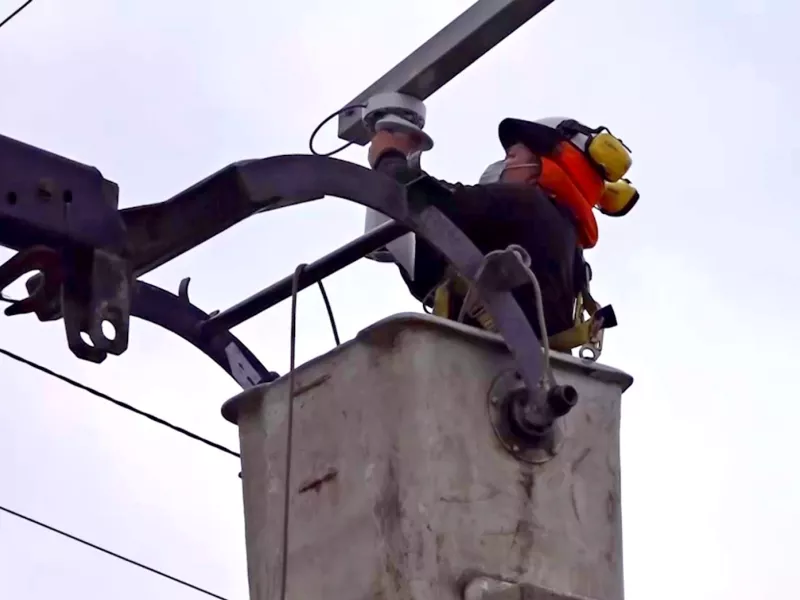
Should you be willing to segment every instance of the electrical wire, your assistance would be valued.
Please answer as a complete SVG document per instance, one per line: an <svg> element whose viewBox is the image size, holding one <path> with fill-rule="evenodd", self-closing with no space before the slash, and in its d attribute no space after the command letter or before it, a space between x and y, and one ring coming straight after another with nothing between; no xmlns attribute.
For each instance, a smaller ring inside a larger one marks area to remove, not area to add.
<svg viewBox="0 0 800 600"><path fill-rule="evenodd" d="M540 285L537 278L530 267L530 257L526 251L523 256L515 249L520 247L515 247L514 250L532 284L535 294L537 317L543 350L545 371L551 386L556 386L557 384L551 365L551 352L545 318L542 293Z"/></svg>
<svg viewBox="0 0 800 600"><path fill-rule="evenodd" d="M346 106L334 112L321 121L313 131L309 139L309 150L313 155L327 157L331 157L341 152L351 146L354 142L348 142L328 153L319 153L314 148L314 141L319 132L328 122L347 111L362 108L366 108L366 104L355 104Z"/></svg>
<svg viewBox="0 0 800 600"><path fill-rule="evenodd" d="M296 391L295 378L296 356L297 321L297 301L301 276L307 265L304 263L297 266L293 275L291 297L289 365L288 382L287 430L286 435L285 458L285 477L283 503L283 511L282 534L281 600L286 600L288 573L288 555L290 498L291 472L293 448L294 399ZM336 344L341 344L333 313L324 285L319 280L318 284L327 310Z"/></svg>
<svg viewBox="0 0 800 600"><path fill-rule="evenodd" d="M33 368L45 374L75 387L92 395L168 428L189 438L202 443L215 449L235 457L240 457L239 453L218 443L208 439L150 413L144 411L79 382L72 379L5 349L0 348L0 354Z"/></svg>
<svg viewBox="0 0 800 600"><path fill-rule="evenodd" d="M151 567L95 544L35 519L0 505L0 510L8 514L62 536L110 556L172 581L206 595L219 600L226 600L226 598L193 584L164 572Z"/></svg>
<svg viewBox="0 0 800 600"><path fill-rule="evenodd" d="M0 23L0 28L4 26L31 4L34 0L27 0L13 12Z"/></svg>
<svg viewBox="0 0 800 600"><path fill-rule="evenodd" d="M334 338L336 345L340 345L340 339L337 327L331 305L324 286L321 280L318 283L318 284L326 310L328 315Z"/></svg>
<svg viewBox="0 0 800 600"><path fill-rule="evenodd" d="M290 326L290 363L288 377L288 392L287 425L285 455L285 475L283 505L282 552L281 587L281 600L286 600L288 573L288 555L289 521L292 450L295 383L296 328L297 316L297 298L299 291L300 277L307 265L302 263L296 267L293 275L292 286Z"/></svg>

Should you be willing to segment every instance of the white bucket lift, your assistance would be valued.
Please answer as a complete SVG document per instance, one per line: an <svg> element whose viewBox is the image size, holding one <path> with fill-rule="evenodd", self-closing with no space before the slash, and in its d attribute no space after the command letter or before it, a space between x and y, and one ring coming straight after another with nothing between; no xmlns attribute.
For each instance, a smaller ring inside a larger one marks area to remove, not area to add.
<svg viewBox="0 0 800 600"><path fill-rule="evenodd" d="M552 453L527 463L508 450L495 430L492 401L502 380L515 366L498 336L426 315L402 314L379 321L345 344L297 368L289 517L287 598L294 600L456 600L589 598L599 600L623 600L619 443L620 400L633 378L620 371L564 355L553 355L553 367L558 383L573 386L580 396L576 407L559 421L559 439ZM250 600L279 600L281 584L285 445L288 389L286 377L245 391L224 405L223 416L238 425L240 434Z"/></svg>

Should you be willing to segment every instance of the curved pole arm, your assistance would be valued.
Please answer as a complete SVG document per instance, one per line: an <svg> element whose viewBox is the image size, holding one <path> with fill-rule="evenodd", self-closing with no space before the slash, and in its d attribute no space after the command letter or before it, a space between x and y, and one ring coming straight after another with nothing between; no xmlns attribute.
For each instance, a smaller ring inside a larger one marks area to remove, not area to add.
<svg viewBox="0 0 800 600"><path fill-rule="evenodd" d="M199 326L177 308L174 314L156 302L140 304L156 294L145 284L135 283L137 277L198 245L253 214L331 196L348 199L379 212L428 241L465 278L473 282L484 257L471 241L433 205L449 201L451 192L425 177L405 185L355 164L328 157L291 155L233 163L163 203L116 210L116 185L103 179L98 170L0 136L0 179L14 202L0 207L0 244L18 248L43 244L58 252L59 264L42 274L54 279L25 311L34 311L42 321L64 317L69 346L78 357L101 363L107 353L120 354L127 348L128 320L134 295L139 303L134 313L168 328L207 352L217 363L231 365L221 341L236 320L219 327L231 315L224 312ZM517 362L521 375L531 390L539 388L543 367L542 347L510 291L514 286L506 265L495 265L489 282L481 281L482 300ZM110 340L101 330L105 320L113 324L117 334ZM380 240L371 236L358 246L372 252ZM349 264L363 255L360 250L340 265ZM80 332L89 332L92 344L84 342ZM40 182L42 173L51 174ZM61 297L52 291L61 288ZM29 283L39 289L33 278Z"/></svg>
<svg viewBox="0 0 800 600"><path fill-rule="evenodd" d="M200 324L209 318L209 315L191 303L186 292L188 285L188 278L182 282L180 295L175 295L161 288L142 281L135 281L133 289L131 311L132 315L157 325L179 336L196 347L220 366L244 389L272 381L277 378L278 374L267 370L245 345L228 331L221 331L212 337L202 337L198 334Z"/></svg>

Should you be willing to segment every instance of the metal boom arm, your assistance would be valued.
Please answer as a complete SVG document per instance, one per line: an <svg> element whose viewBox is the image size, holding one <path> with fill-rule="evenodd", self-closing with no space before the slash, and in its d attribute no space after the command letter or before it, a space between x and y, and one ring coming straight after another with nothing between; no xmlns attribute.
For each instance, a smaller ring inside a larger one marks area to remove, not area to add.
<svg viewBox="0 0 800 600"><path fill-rule="evenodd" d="M425 100L549 5L554 0L478 0L469 8L384 75L350 101L344 107L351 107L363 104L373 95L383 92L400 92L421 100ZM362 109L354 108L342 112L339 118L338 131L340 138L363 146L369 142L369 134L362 122Z"/></svg>
<svg viewBox="0 0 800 600"><path fill-rule="evenodd" d="M0 269L0 290L29 270L41 269L41 276L29 282L30 298L11 305L11 313L34 312L44 321L63 317L71 350L81 358L100 362L109 352L119 354L126 349L129 314L139 316L170 329L205 352L245 386L274 378L227 330L284 299L289 294L285 280L211 318L189 303L185 285L178 297L138 281L134 277L209 239L247 216L328 196L348 199L385 214L393 221L311 264L301 283L306 286L353 262L408 231L421 235L467 278L473 278L484 258L471 241L430 202L435 196L451 193L428 178L406 185L355 164L331 158L294 155L239 162L224 168L166 202L117 211L115 187L94 169L4 137L0 140L0 191L6 201L0 204L0 243L22 251ZM541 345L509 290L512 286L498 277L499 285L482 290L484 302L513 355L527 384L534 390L542 375ZM103 321L112 319L119 335L96 343ZM90 330L94 344L83 342L80 333Z"/></svg>

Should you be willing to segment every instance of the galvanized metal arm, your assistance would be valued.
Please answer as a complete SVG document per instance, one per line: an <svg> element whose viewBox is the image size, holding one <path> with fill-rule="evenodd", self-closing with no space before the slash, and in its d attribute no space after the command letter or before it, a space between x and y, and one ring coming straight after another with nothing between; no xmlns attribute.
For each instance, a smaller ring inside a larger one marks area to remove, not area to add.
<svg viewBox="0 0 800 600"><path fill-rule="evenodd" d="M36 312L42 320L63 315L69 347L80 358L99 362L109 353L119 354L127 348L132 276L125 257L125 227L117 209L118 195L117 185L103 178L99 170L0 135L0 244L21 252L0 268L0 294L13 282L26 273L39 270L42 275L34 292L24 301L12 304L6 314ZM113 327L113 335L103 330L104 323ZM82 333L90 338L89 343L82 338Z"/></svg>
<svg viewBox="0 0 800 600"><path fill-rule="evenodd" d="M244 344L228 331L220 331L210 339L199 336L199 325L208 319L209 315L191 303L188 297L189 278L185 278L181 283L179 294L175 295L161 288L142 281L135 281L132 302L132 315L157 325L179 336L200 350L231 376L244 390L262 383L266 383L278 378L278 374L267 369Z"/></svg>
<svg viewBox="0 0 800 600"><path fill-rule="evenodd" d="M239 164L231 165L166 202L118 211L118 188L94 168L0 135L0 245L20 251L0 267L0 298L12 304L5 310L7 315L35 313L43 322L63 318L69 347L77 357L99 363L109 354L121 354L127 347L130 314L150 320L172 331L199 347L245 386L274 378L275 374L265 369L239 341L225 331L210 339L197 338L198 325L208 316L189 302L185 294L177 297L135 279L140 275L203 242L262 208L248 193L241 193L237 176ZM16 302L1 293L18 278L39 271L26 282L29 296Z"/></svg>
<svg viewBox="0 0 800 600"><path fill-rule="evenodd" d="M399 92L424 101L519 28L551 4L554 0L477 0L474 4L384 75L347 103L340 114L338 125L338 134L341 139L361 145L367 144L371 137L362 120L363 110L360 106L376 94L384 92Z"/></svg>
<svg viewBox="0 0 800 600"><path fill-rule="evenodd" d="M357 165L332 158L302 155L284 156L234 163L165 202L117 211L117 187L92 168L0 136L0 191L6 198L0 205L0 244L23 251L0 274L0 290L27 271L41 268L42 276L29 282L30 299L12 305L11 313L34 312L44 321L64 317L69 346L78 357L99 362L109 353L120 354L127 346L130 313L162 325L197 346L233 375L239 360L238 380L243 386L273 378L231 334L228 330L291 294L286 280L211 318L188 302L186 295L174 296L137 281L136 277L205 241L250 215L329 196L348 199L387 215L395 221L369 233L311 265L300 284L302 288L351 263L411 230L426 239L467 279L473 279L485 257L463 233L435 207L436 201L446 201L450 191L425 178L406 185ZM514 356L527 388L535 391L542 380L542 347L510 291L515 284L498 273L492 286L482 286L483 301ZM106 319L116 327L116 336L106 334L101 328ZM89 332L92 345L81 339L81 332Z"/></svg>
<svg viewBox="0 0 800 600"><path fill-rule="evenodd" d="M293 204L318 199L324 195L306 193L300 189L296 194L285 197L265 188L256 192L243 177L249 166L259 164L259 160L234 162L164 202L139 206L121 210L120 214L126 233L128 251L133 272L136 277L148 272L208 240L261 210L277 207L288 198Z"/></svg>

